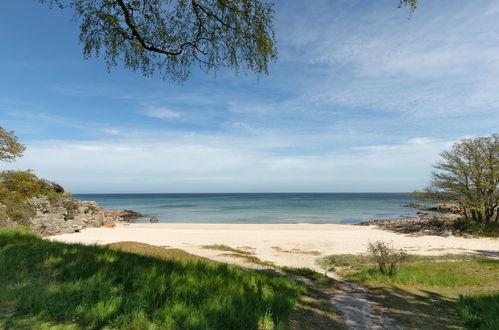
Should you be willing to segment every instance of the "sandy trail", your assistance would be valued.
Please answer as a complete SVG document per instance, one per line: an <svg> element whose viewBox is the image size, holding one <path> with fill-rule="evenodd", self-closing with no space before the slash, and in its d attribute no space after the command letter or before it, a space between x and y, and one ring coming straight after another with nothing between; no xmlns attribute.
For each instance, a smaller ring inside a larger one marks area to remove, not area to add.
<svg viewBox="0 0 499 330"><path fill-rule="evenodd" d="M262 260L284 266L317 268L315 260L325 255L350 253L355 254L366 253L368 242L378 240L393 242L394 248L401 248L413 254L435 255L449 253L486 253L499 256L499 239L428 236L413 236L389 232L372 226L360 226L333 224L130 224L109 228L89 228L77 233L52 236L48 239L66 242L77 242L87 244L105 244L123 241L136 241L161 246L166 246L183 249L191 253L215 259L222 252L202 248L203 245L222 244L249 251Z"/></svg>

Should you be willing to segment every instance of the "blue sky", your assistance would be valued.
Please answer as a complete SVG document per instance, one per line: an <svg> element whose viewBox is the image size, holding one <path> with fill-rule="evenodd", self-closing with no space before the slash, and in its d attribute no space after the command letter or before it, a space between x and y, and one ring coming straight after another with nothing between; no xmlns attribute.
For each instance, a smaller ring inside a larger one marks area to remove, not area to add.
<svg viewBox="0 0 499 330"><path fill-rule="evenodd" d="M422 1L412 19L408 20L408 9L397 9L397 0L316 0L312 1L278 1L275 8L279 58L270 68L270 75L258 77L250 73L237 75L224 70L208 75L195 71L187 82L181 85L114 67L108 74L104 60L96 58L84 61L78 39L78 25L71 21L71 12L48 8L34 1L1 1L0 9L0 125L15 131L28 148L25 157L13 164L0 164L0 169L32 169L41 176L60 183L75 193L96 192L299 192L410 191L424 186L439 153L463 137L487 135L499 130L499 2L458 0Z"/></svg>

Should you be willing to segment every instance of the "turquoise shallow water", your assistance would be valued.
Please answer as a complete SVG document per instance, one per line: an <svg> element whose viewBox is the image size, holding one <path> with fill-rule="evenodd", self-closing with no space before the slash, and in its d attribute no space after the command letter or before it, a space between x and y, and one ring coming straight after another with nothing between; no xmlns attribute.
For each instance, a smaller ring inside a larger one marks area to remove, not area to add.
<svg viewBox="0 0 499 330"><path fill-rule="evenodd" d="M156 216L160 222L221 223L354 223L362 221L380 219L391 219L403 216L414 216L418 210L401 207L402 205L417 202L406 193L257 193L253 194L243 193L228 193L226 194L74 194L77 199L97 201L102 207L113 210L131 209L146 214L146 218L138 219L137 222L148 222L149 217Z"/></svg>

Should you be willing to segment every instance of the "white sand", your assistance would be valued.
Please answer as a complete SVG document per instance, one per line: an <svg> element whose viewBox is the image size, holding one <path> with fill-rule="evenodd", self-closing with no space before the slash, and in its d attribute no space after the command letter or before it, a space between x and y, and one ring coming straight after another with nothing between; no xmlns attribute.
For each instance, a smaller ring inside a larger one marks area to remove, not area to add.
<svg viewBox="0 0 499 330"><path fill-rule="evenodd" d="M368 242L378 240L393 242L394 248L401 248L409 253L431 255L450 253L483 253L499 255L499 239L473 238L405 235L386 231L373 226L361 226L330 224L131 224L118 226L114 228L89 228L73 234L65 234L49 237L49 239L65 242L91 244L105 244L123 241L136 241L161 246L166 246L183 249L191 253L223 261L231 261L220 255L221 251L203 249L201 245L220 244L253 252L260 259L273 262L278 265L297 267L308 267L316 269L315 259L329 254L361 254L366 252Z"/></svg>

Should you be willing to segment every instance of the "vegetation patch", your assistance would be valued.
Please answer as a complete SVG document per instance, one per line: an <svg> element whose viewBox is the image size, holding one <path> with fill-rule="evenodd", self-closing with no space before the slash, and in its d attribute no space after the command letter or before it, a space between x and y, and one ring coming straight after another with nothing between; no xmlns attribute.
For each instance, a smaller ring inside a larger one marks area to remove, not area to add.
<svg viewBox="0 0 499 330"><path fill-rule="evenodd" d="M62 203L64 190L58 184L38 178L33 172L29 171L6 171L0 172L0 204L5 205L4 216L21 225L27 225L29 219L33 217L36 213L34 207L29 203L30 199L34 197L45 196L51 205L57 205ZM74 205L60 205L67 208L69 217L72 217L74 210Z"/></svg>
<svg viewBox="0 0 499 330"><path fill-rule="evenodd" d="M335 269L335 271L349 280L366 286L372 292L380 297L381 302L389 308L389 314L402 326L409 329L432 328L444 329L469 327L485 329L494 329L490 326L497 323L499 311L499 260L488 258L484 256L450 254L441 256L408 256L406 264L400 266L397 272L392 276L382 275L374 259L370 256L338 255L328 256L319 261L322 266Z"/></svg>
<svg viewBox="0 0 499 330"><path fill-rule="evenodd" d="M293 310L300 304L299 299L307 290L305 285L283 277L205 260L179 250L148 246L138 243L119 243L106 247L50 242L19 230L1 229L0 235L0 328L37 328L49 326L99 328L117 328L212 329L229 328L236 329L283 328L287 326Z"/></svg>
<svg viewBox="0 0 499 330"><path fill-rule="evenodd" d="M211 245L207 245L201 246L205 249L217 250L222 251L230 252L243 255L251 255L252 253L248 251L246 251L239 249L233 248L226 245L220 244L215 244Z"/></svg>

